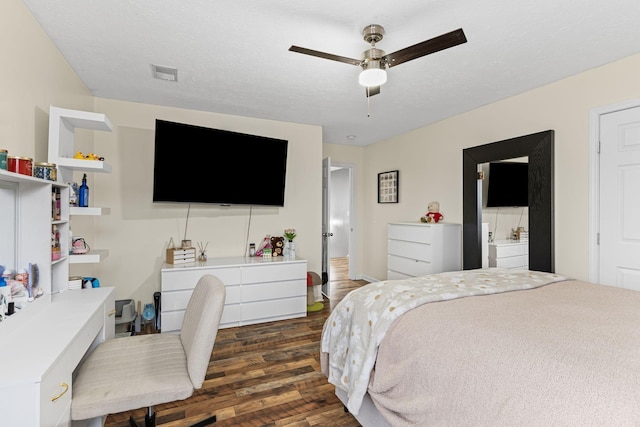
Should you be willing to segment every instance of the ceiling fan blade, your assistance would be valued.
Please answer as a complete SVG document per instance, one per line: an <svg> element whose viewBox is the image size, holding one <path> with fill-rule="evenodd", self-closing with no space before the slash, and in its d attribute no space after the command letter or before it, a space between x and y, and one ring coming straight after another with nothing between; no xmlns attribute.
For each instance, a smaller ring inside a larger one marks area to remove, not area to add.
<svg viewBox="0 0 640 427"><path fill-rule="evenodd" d="M461 28L456 30L416 44L389 54L384 57L387 61L388 67L392 67L417 58L443 50L467 42L466 36Z"/></svg>
<svg viewBox="0 0 640 427"><path fill-rule="evenodd" d="M341 56L314 50L292 45L289 49L289 51L300 53L308 55L322 58L345 63L353 65L360 66L361 61L359 60Z"/></svg>
<svg viewBox="0 0 640 427"><path fill-rule="evenodd" d="M365 92L367 97L370 97L376 95L380 93L380 86L372 86L368 87L365 87Z"/></svg>

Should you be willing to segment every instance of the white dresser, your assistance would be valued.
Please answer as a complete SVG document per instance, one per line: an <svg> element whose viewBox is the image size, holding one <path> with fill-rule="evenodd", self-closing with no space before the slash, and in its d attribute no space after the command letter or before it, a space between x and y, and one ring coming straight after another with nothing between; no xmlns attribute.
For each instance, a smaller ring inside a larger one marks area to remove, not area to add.
<svg viewBox="0 0 640 427"><path fill-rule="evenodd" d="M226 258L210 258L204 263L198 262L187 266L164 264L161 273L161 333L178 333L180 329L188 301L197 282L204 274L211 274L217 277L224 283L226 290L226 300L219 328L224 328L306 316L307 310L307 261L302 259L291 259L283 257L264 259L260 257L230 257Z"/></svg>
<svg viewBox="0 0 640 427"><path fill-rule="evenodd" d="M489 267L497 267L511 269L528 269L529 265L529 241L509 240L497 240L489 244Z"/></svg>
<svg viewBox="0 0 640 427"><path fill-rule="evenodd" d="M387 259L387 279L398 279L448 271L460 270L462 255L461 247L462 237L462 228L461 224L445 223L434 224L417 222L399 222L388 224Z"/></svg>

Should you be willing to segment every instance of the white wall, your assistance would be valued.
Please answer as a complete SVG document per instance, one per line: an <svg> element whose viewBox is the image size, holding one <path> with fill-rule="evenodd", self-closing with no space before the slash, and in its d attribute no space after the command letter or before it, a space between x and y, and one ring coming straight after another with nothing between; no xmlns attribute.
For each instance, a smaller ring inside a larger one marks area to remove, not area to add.
<svg viewBox="0 0 640 427"><path fill-rule="evenodd" d="M462 149L550 129L555 130L555 266L558 273L585 280L589 277L588 233L589 225L589 113L594 108L639 98L640 54L630 57L419 129L365 148L365 164L364 181L358 190L366 194L362 209L366 212L360 231L365 237L366 243L362 248L363 271L365 276L384 279L386 262L386 224L391 221L416 220L423 214L429 201L438 200L446 221L462 223ZM394 169L400 170L400 204L376 204L375 194L376 176L379 172ZM333 156L334 161L343 161L339 156Z"/></svg>

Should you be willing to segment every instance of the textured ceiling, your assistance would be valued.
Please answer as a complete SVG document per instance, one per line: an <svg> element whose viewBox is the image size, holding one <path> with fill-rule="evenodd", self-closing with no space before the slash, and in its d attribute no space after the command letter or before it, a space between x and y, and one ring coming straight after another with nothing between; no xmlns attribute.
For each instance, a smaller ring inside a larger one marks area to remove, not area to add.
<svg viewBox="0 0 640 427"><path fill-rule="evenodd" d="M640 52L640 3L636 0L409 0L394 2L374 0L327 0L323 2L272 0L265 1L161 0L23 0L94 96L259 118L323 126L323 142L354 145L370 144L621 58ZM291 44L356 59L368 46L359 32L368 24L383 24L387 35L377 46L389 53L458 28L464 29L468 43L399 65L388 70L388 81L368 103L364 90L358 83L359 67L287 51ZM152 78L151 63L179 68L177 83Z"/></svg>

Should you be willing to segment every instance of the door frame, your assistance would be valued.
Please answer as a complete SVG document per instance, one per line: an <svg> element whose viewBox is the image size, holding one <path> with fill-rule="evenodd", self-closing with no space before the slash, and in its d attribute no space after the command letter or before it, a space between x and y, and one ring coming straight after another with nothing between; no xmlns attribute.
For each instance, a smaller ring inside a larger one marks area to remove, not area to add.
<svg viewBox="0 0 640 427"><path fill-rule="evenodd" d="M595 108L590 111L589 120L589 159L590 163L589 168L589 275L589 281L595 283L599 283L599 275L600 257L598 240L600 217L599 208L600 200L600 188L599 184L600 178L599 146L600 142L600 116L632 108L640 107L640 99L634 99L623 102Z"/></svg>
<svg viewBox="0 0 640 427"><path fill-rule="evenodd" d="M354 201L355 183L355 164L351 163L337 162L332 161L330 166L345 169L349 169L349 209L350 213L349 218L348 254L349 261L348 265L349 271L349 280L356 280L355 271L355 261L356 257L355 252L355 233L356 227L354 223L355 215L355 205Z"/></svg>

